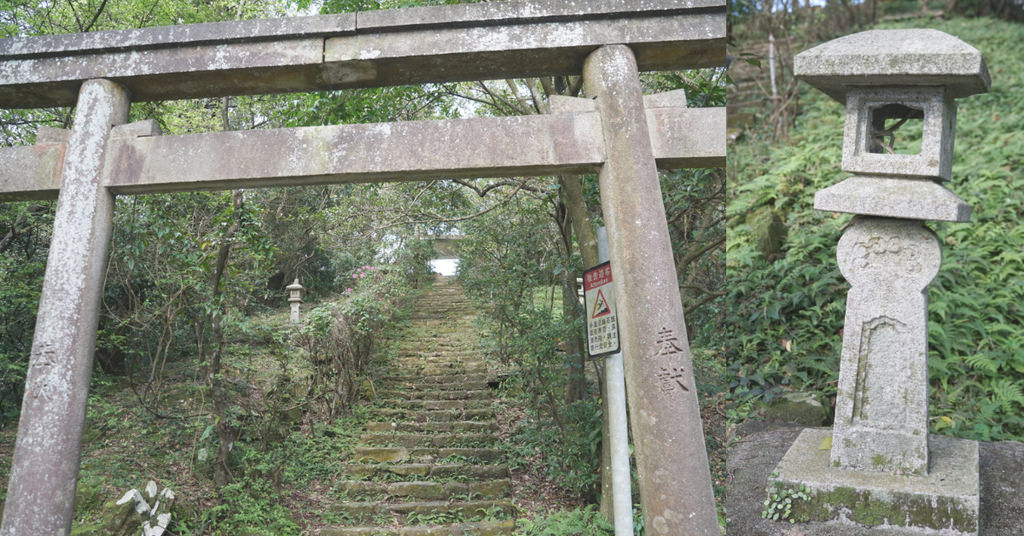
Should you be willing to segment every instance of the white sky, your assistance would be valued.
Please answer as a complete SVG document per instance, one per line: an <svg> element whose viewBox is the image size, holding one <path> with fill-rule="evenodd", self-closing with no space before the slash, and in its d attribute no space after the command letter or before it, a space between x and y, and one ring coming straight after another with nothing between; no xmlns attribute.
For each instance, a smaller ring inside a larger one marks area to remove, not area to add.
<svg viewBox="0 0 1024 536"><path fill-rule="evenodd" d="M431 269L436 273L446 276L454 276L456 273L458 265L458 259L434 259L429 262Z"/></svg>

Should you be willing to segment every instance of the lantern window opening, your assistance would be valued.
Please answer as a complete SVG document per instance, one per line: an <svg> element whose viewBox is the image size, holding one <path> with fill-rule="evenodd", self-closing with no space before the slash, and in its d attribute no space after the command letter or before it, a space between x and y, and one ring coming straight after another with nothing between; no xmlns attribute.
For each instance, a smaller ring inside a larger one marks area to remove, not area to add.
<svg viewBox="0 0 1024 536"><path fill-rule="evenodd" d="M921 153L924 127L924 108L900 103L888 103L870 107L870 114L868 144L867 152L879 154L894 154L915 155Z"/></svg>

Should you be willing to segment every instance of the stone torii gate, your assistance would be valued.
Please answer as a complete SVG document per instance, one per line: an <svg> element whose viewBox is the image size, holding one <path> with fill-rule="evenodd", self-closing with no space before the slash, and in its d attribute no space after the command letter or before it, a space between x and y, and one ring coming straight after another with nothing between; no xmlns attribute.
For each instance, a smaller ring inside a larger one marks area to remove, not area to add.
<svg viewBox="0 0 1024 536"><path fill-rule="evenodd" d="M503 2L0 40L0 107L77 106L71 130L42 129L34 146L0 149L0 201L58 198L53 234L32 347L1 535L66 534L70 529L101 293L116 195L199 190L458 177L546 175L598 172L619 301L620 326L645 525L653 535L718 535L718 527L685 327L656 168L722 166L725 158L725 109L688 109L678 93L643 97L637 72L724 65L725 0L545 0L529 2ZM423 121L161 136L153 122L127 123L130 102L438 82L581 74L591 99L563 103L560 113L539 116Z"/></svg>

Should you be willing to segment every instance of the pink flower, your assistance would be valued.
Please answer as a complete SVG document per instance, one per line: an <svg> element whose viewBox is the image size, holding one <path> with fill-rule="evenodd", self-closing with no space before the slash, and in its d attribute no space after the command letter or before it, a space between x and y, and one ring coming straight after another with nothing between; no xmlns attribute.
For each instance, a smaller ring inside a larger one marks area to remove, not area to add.
<svg viewBox="0 0 1024 536"><path fill-rule="evenodd" d="M345 292L347 294L352 292L354 290L351 288L347 288Z"/></svg>

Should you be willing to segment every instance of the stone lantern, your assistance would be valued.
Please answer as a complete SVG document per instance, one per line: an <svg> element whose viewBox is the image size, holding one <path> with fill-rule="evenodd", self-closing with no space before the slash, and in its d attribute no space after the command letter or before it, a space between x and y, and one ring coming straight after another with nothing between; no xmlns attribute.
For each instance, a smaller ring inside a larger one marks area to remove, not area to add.
<svg viewBox="0 0 1024 536"><path fill-rule="evenodd" d="M941 184L951 178L957 98L988 91L990 79L980 52L956 38L935 30L872 30L833 40L795 56L794 74L846 105L842 169L855 175L815 194L814 208L857 215L838 242L837 257L840 270L851 285L847 300L834 426L832 430L805 430L775 470L781 485L807 489L814 512L804 512L810 519L844 518L865 524L905 526L936 534L977 534L979 491L977 442L928 435L928 382L927 287L941 266L941 244L923 220L966 222L972 208Z"/></svg>
<svg viewBox="0 0 1024 536"><path fill-rule="evenodd" d="M290 313L290 323L295 324L300 323L300 309L302 301L302 292L305 288L298 283L298 278L296 278L293 283L287 286L286 288L289 292L288 300L291 308Z"/></svg>

